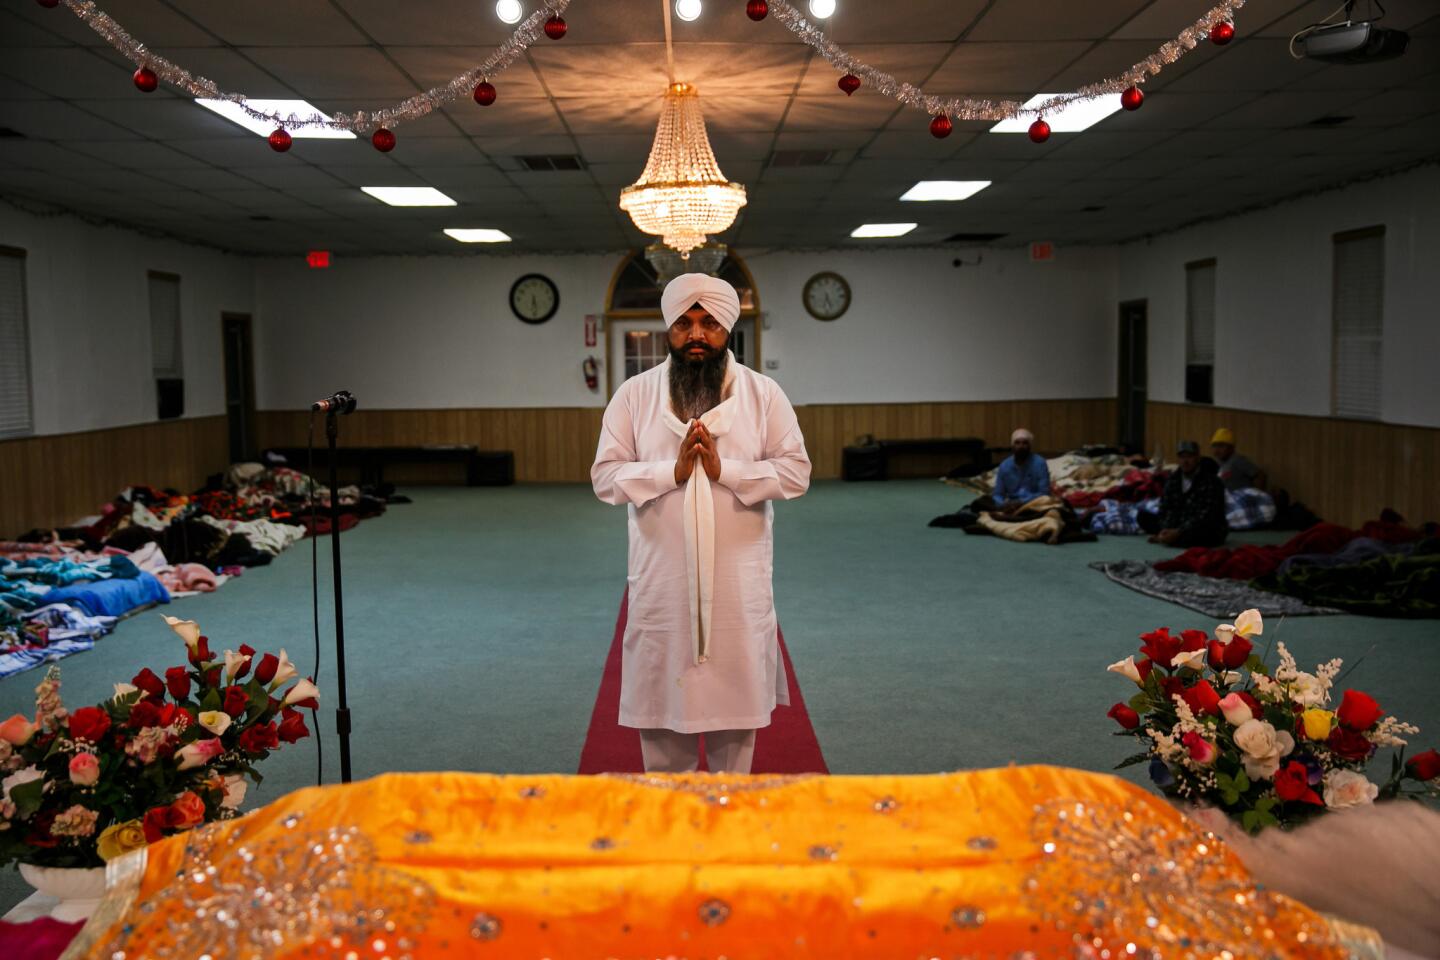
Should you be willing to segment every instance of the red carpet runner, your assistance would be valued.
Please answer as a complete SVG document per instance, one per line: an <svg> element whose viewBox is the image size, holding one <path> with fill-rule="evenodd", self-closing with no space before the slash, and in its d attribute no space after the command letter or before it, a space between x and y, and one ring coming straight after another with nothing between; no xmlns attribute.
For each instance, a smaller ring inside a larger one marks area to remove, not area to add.
<svg viewBox="0 0 1440 960"><path fill-rule="evenodd" d="M627 618L628 594L623 596L611 648L605 665L597 698L578 770L581 775L609 772L644 772L638 731L618 725L621 676L622 642ZM781 631L778 636L779 648L787 672L790 706L777 706L769 726L758 731L752 773L829 773L805 706Z"/></svg>

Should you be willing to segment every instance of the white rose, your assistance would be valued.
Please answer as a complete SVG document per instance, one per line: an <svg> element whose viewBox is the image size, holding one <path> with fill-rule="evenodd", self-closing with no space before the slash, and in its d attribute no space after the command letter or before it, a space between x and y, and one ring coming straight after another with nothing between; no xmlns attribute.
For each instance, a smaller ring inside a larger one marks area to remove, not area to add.
<svg viewBox="0 0 1440 960"><path fill-rule="evenodd" d="M226 713L222 711L205 711L198 714L198 722L206 730L217 736L223 735L233 722L232 718Z"/></svg>
<svg viewBox="0 0 1440 960"><path fill-rule="evenodd" d="M224 778L225 790L224 798L221 802L222 807L228 809L238 809L245 797L248 787L247 782L242 775L229 775Z"/></svg>
<svg viewBox="0 0 1440 960"><path fill-rule="evenodd" d="M1182 668L1200 672L1204 667L1207 650L1203 649L1179 653L1173 657L1170 666L1177 669Z"/></svg>
<svg viewBox="0 0 1440 960"><path fill-rule="evenodd" d="M1364 775L1353 771L1337 769L1327 772L1324 777L1323 796L1327 808L1338 809L1372 803L1378 795L1379 786L1368 781Z"/></svg>
<svg viewBox="0 0 1440 960"><path fill-rule="evenodd" d="M1294 739L1288 732L1278 731L1269 723L1258 719L1251 719L1241 724L1236 730L1233 738L1235 743L1244 753L1243 762L1247 776L1253 780L1271 779L1278 769L1280 759L1294 750Z"/></svg>
<svg viewBox="0 0 1440 960"><path fill-rule="evenodd" d="M1108 672L1116 673L1128 678L1138 684L1142 684L1142 679L1132 655L1107 667Z"/></svg>
<svg viewBox="0 0 1440 960"><path fill-rule="evenodd" d="M13 789L24 784L45 778L44 773L36 765L31 765L15 772L0 782L0 798L7 802L13 802L12 793Z"/></svg>
<svg viewBox="0 0 1440 960"><path fill-rule="evenodd" d="M1316 676L1303 672L1297 672L1293 680L1289 681L1288 688L1291 699L1300 704L1307 707L1319 706L1323 704L1326 696L1326 688Z"/></svg>

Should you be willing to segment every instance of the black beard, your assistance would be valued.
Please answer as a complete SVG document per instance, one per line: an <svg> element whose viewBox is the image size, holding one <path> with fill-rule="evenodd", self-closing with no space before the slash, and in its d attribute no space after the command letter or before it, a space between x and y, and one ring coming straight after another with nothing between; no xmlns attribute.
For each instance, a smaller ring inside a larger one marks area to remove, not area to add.
<svg viewBox="0 0 1440 960"><path fill-rule="evenodd" d="M712 349L702 358L691 358L687 354L691 344L686 344L682 350L670 347L670 391L672 406L677 417L686 422L698 418L719 404L728 360L727 344Z"/></svg>

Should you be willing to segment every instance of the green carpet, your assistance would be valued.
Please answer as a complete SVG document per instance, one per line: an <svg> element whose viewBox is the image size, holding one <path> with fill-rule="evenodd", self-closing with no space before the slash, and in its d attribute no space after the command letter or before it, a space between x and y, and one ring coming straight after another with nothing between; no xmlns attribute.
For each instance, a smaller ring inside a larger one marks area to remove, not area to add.
<svg viewBox="0 0 1440 960"><path fill-rule="evenodd" d="M1020 544L925 526L930 517L957 509L970 495L932 480L865 484L819 483L798 502L777 504L775 584L779 617L825 758L834 773L927 772L1041 761L1105 771L1129 751L1104 711L1134 689L1104 667L1136 650L1138 634L1160 625L1213 629L1214 623L1191 611L1126 590L1086 566L1092 559L1158 558L1174 552L1134 538L1106 537L1093 544ZM612 632L625 577L625 511L600 504L585 486L519 486L508 488L414 488L414 500L343 535L349 691L357 779L388 770L575 771ZM1432 693L1440 662L1434 621L1386 621L1343 616L1267 622L1266 639L1283 638L1304 667L1339 656L1360 665L1348 682L1374 695L1388 712L1422 726L1418 750L1440 743L1440 702ZM286 649L305 671L312 662L308 540L264 568L253 569L212 595L178 600L162 612L198 620L214 648ZM182 661L178 639L152 610L124 622L92 651L62 661L65 699L72 708L99 700L145 665L159 672ZM328 543L321 539L321 603L326 779L338 779ZM258 804L315 781L314 740L284 750L261 767L267 781L249 797ZM0 717L31 709L40 670L0 681ZM7 909L27 891L13 871L0 874L0 909ZM1235 540L1273 543L1284 535L1255 533Z"/></svg>

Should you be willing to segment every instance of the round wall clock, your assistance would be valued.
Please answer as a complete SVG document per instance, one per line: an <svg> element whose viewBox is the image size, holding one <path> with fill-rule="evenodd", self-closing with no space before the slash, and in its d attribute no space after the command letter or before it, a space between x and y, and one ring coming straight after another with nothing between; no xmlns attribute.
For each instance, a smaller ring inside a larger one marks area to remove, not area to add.
<svg viewBox="0 0 1440 960"><path fill-rule="evenodd" d="M847 281L837 273L827 271L819 273L810 278L804 286L802 297L804 306L809 313L818 320L829 321L835 320L846 312L851 302L851 291Z"/></svg>
<svg viewBox="0 0 1440 960"><path fill-rule="evenodd" d="M527 274L518 278L511 287L509 298L512 310L519 319L529 324L540 324L550 319L558 310L559 297L556 285L547 277L540 274Z"/></svg>

